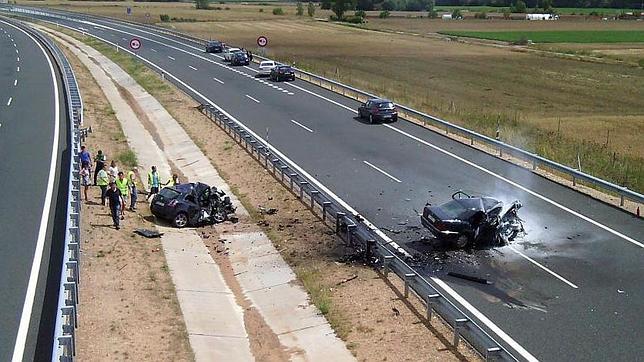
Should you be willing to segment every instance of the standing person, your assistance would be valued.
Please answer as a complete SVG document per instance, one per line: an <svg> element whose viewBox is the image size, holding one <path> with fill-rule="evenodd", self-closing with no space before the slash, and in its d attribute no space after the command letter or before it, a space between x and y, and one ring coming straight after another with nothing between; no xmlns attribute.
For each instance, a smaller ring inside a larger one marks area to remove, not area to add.
<svg viewBox="0 0 644 362"><path fill-rule="evenodd" d="M135 211L136 209L136 203L138 198L137 183L138 174L138 170L135 166L131 171L128 172L128 174L127 178L130 189L130 191L129 189L131 201L130 206L130 211Z"/></svg>
<svg viewBox="0 0 644 362"><path fill-rule="evenodd" d="M81 150L78 154L81 162L81 168L87 168L89 171L91 168L91 163L92 163L90 154L86 149L85 145L81 145Z"/></svg>
<svg viewBox="0 0 644 362"><path fill-rule="evenodd" d="M247 56L249 60L249 62L252 62L253 60L253 55L251 51L247 50Z"/></svg>
<svg viewBox="0 0 644 362"><path fill-rule="evenodd" d="M106 155L101 151L103 150L99 150L96 155L95 158L95 168L93 181L94 181L93 185L97 185L97 178L98 174L104 167L106 160Z"/></svg>
<svg viewBox="0 0 644 362"><path fill-rule="evenodd" d="M127 201L129 184L128 179L126 179L124 173L121 171L118 172L118 177L115 181L116 186L120 192L123 199L122 206L123 211L125 210L126 204L125 199ZM123 212L121 217L123 220L124 216Z"/></svg>
<svg viewBox="0 0 644 362"><path fill-rule="evenodd" d="M109 180L109 176L107 170L107 166L104 162L102 169L98 171L97 179L96 184L100 187L101 191L101 202L104 207L105 205L106 192L110 181Z"/></svg>
<svg viewBox="0 0 644 362"><path fill-rule="evenodd" d="M108 170L108 173L110 182L115 182L116 179L119 171L115 161L113 159Z"/></svg>
<svg viewBox="0 0 644 362"><path fill-rule="evenodd" d="M109 182L109 188L106 192L106 196L108 200L111 214L114 226L118 231L120 228L120 220L119 216L122 212L123 198L119 190L116 186L115 182Z"/></svg>
<svg viewBox="0 0 644 362"><path fill-rule="evenodd" d="M157 170L156 166L151 166L151 170L148 174L148 186L150 190L146 198L146 202L150 197L159 192L160 184L160 179Z"/></svg>
<svg viewBox="0 0 644 362"><path fill-rule="evenodd" d="M87 202L89 201L88 196L87 194L90 183L90 172L88 168L84 167L82 167L80 173L79 173L81 184L83 187L83 191L86 203Z"/></svg>
<svg viewBox="0 0 644 362"><path fill-rule="evenodd" d="M171 178L164 184L164 187L173 186L180 184L177 174L173 174Z"/></svg>

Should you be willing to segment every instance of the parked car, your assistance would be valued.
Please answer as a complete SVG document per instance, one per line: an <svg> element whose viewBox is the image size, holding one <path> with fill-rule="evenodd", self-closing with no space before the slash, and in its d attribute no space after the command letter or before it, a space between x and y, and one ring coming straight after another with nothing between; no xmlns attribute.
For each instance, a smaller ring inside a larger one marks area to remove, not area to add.
<svg viewBox="0 0 644 362"><path fill-rule="evenodd" d="M266 76L266 77L270 76L271 70L279 64L274 61L261 61L259 65L259 71L257 74L258 77L262 77Z"/></svg>
<svg viewBox="0 0 644 362"><path fill-rule="evenodd" d="M376 121L389 121L396 122L398 118L397 109L393 102L385 99L381 99L373 98L375 99L370 99L358 107L358 116L363 119L368 119L369 123L373 123Z"/></svg>
<svg viewBox="0 0 644 362"><path fill-rule="evenodd" d="M249 57L244 53L242 52L237 52L232 55L230 63L234 66L237 65L249 65L250 63Z"/></svg>
<svg viewBox="0 0 644 362"><path fill-rule="evenodd" d="M241 49L239 48L226 48L223 53L224 59L224 61L230 61L233 53L240 52L241 52Z"/></svg>
<svg viewBox="0 0 644 362"><path fill-rule="evenodd" d="M181 184L161 189L159 193L155 195L151 202L150 207L152 214L157 217L171 222L173 226L180 228L191 225L197 225L209 223L221 222L232 218L235 209L232 205L229 197L215 188L205 184L197 182L198 183L191 183Z"/></svg>
<svg viewBox="0 0 644 362"><path fill-rule="evenodd" d="M223 52L224 48L223 43L222 43L218 41L208 41L206 44L205 48L205 52L208 53L219 53Z"/></svg>
<svg viewBox="0 0 644 362"><path fill-rule="evenodd" d="M271 69L270 74L270 79L273 81L295 80L295 74L294 70L291 66L285 65L277 65Z"/></svg>
<svg viewBox="0 0 644 362"><path fill-rule="evenodd" d="M482 243L489 245L503 245L517 237L520 233L524 233L523 223L516 212L522 207L520 202L514 201L506 211L502 213L504 206L503 202L490 197L473 197L461 191L452 194L452 200L441 205L436 206L426 205L421 216L421 223L438 239L453 243L458 248L463 248Z"/></svg>

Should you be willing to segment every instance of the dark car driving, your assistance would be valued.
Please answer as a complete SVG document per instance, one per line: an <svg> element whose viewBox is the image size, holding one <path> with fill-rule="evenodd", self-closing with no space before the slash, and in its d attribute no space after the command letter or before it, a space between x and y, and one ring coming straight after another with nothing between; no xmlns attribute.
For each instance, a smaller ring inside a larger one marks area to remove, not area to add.
<svg viewBox="0 0 644 362"><path fill-rule="evenodd" d="M241 52L236 52L232 54L230 62L231 65L249 65L250 61L249 58L246 53L239 51Z"/></svg>
<svg viewBox="0 0 644 362"><path fill-rule="evenodd" d="M444 240L452 243L458 248L468 247L480 242L484 242L488 244L503 244L514 239L519 233L524 231L521 219L517 216L517 211L522 205L517 201L513 202L507 211L502 214L504 203L491 197L473 197L461 191L452 194L452 200L441 205L433 206L427 204L424 208L421 218L422 225L429 229L437 239Z"/></svg>
<svg viewBox="0 0 644 362"><path fill-rule="evenodd" d="M358 116L363 119L368 119L369 123L373 123L376 121L389 121L396 122L398 118L397 109L393 102L385 99L370 99L358 107Z"/></svg>
<svg viewBox="0 0 644 362"><path fill-rule="evenodd" d="M294 69L290 66L286 65L278 65L273 68L270 73L270 79L273 81L295 80L295 73Z"/></svg>
<svg viewBox="0 0 644 362"><path fill-rule="evenodd" d="M208 41L206 44L205 48L205 52L208 53L219 53L223 52L223 43L222 43L218 41Z"/></svg>

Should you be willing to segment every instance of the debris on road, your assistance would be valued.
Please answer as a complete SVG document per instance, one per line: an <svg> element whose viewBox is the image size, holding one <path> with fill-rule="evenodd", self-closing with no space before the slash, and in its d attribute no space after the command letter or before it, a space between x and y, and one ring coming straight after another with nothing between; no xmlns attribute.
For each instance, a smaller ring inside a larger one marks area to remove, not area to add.
<svg viewBox="0 0 644 362"><path fill-rule="evenodd" d="M455 272L448 272L447 275L457 278L458 278L470 281L488 285L492 283L486 279L468 275L463 274Z"/></svg>

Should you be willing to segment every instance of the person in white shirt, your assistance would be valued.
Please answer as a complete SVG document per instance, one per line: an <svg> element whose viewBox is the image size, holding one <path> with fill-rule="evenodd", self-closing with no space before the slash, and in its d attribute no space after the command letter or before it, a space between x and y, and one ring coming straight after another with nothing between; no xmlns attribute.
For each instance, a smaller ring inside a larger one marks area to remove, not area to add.
<svg viewBox="0 0 644 362"><path fill-rule="evenodd" d="M109 180L111 182L115 182L116 179L119 171L115 161L113 159L108 170Z"/></svg>

